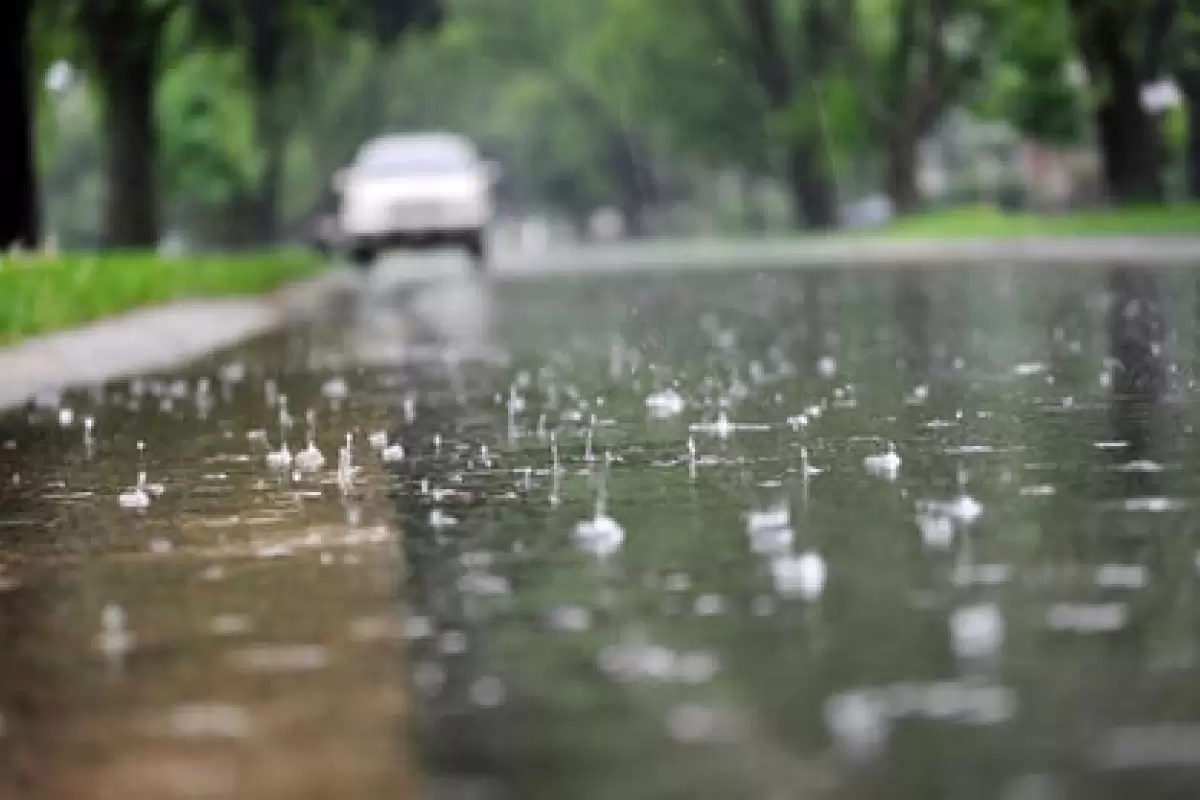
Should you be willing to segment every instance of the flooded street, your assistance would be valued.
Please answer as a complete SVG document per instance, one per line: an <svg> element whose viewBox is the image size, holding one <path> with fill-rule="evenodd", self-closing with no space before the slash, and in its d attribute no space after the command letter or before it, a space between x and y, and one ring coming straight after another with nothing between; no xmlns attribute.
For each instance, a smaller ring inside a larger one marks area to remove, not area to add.
<svg viewBox="0 0 1200 800"><path fill-rule="evenodd" d="M0 422L0 795L5 798L446 798L450 800L793 798L1064 800L1068 798L1194 798L1200 790L1200 558L1194 366L1200 353L1200 291L1191 271L981 267L968 269L719 271L411 283L342 296L321 318L172 373L44 398Z"/></svg>

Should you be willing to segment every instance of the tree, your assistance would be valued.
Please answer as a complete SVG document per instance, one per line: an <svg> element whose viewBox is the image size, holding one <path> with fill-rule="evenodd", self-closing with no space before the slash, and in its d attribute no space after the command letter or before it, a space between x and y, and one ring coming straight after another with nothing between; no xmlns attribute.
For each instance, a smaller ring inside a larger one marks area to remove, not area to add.
<svg viewBox="0 0 1200 800"><path fill-rule="evenodd" d="M805 0L799 6L780 0L706 0L698 5L713 34L744 71L745 79L761 91L768 111L767 132L782 150L786 182L793 197L797 224L815 230L835 227L838 217L836 189L831 171L830 146L822 119L824 100L822 89L833 72L834 60L831 37L836 3L825 0Z"/></svg>
<svg viewBox="0 0 1200 800"><path fill-rule="evenodd" d="M254 136L252 107L238 54L206 48L196 48L182 55L170 54L171 67L165 70L157 88L160 146L159 164L162 176L164 222L185 232L190 239L231 246L261 242L256 213L247 199L253 197L260 182L264 158Z"/></svg>
<svg viewBox="0 0 1200 800"><path fill-rule="evenodd" d="M953 0L892 0L887 4L853 1L836 4L833 32L858 95L861 112L885 163L885 187L897 213L908 213L918 208L917 163L918 145L952 105L962 101L979 79L983 47L981 32L991 20L982 4Z"/></svg>
<svg viewBox="0 0 1200 800"><path fill-rule="evenodd" d="M570 145L581 173L570 179L561 170L562 162L534 173L541 189L563 201L574 217L586 213L579 205L603 199L618 206L631 236L647 232L646 213L657 200L657 189L640 120L633 120L614 103L594 56L593 40L611 8L608 0L575 0L571 4L552 0L532 0L517 4L501 4L485 0L458 0L450 6L453 23L445 38L446 47L481 70L478 79L495 86L503 77L526 85L516 96L523 102L538 102L539 119L550 119L553 106L572 119L561 122L575 137ZM486 103L499 110L495 97Z"/></svg>
<svg viewBox="0 0 1200 800"><path fill-rule="evenodd" d="M261 157L259 178L246 199L249 212L248 228L264 241L275 239L279 220L278 207L288 123L284 111L282 77L291 67L303 76L312 25L320 24L313 18L311 3L272 0L197 0L195 8L199 32L235 49L243 62L250 95L254 137Z"/></svg>
<svg viewBox="0 0 1200 800"><path fill-rule="evenodd" d="M1153 77L1159 77L1159 73L1174 75L1186 102L1187 124L1186 156L1187 160L1186 184L1189 197L1200 200L1200 0L1155 0L1158 4L1157 24L1153 31L1162 38L1163 48L1155 46L1157 40L1152 40L1153 52L1162 54L1161 62L1155 63Z"/></svg>
<svg viewBox="0 0 1200 800"><path fill-rule="evenodd" d="M249 200L253 223L261 241L275 241L280 228L280 197L289 132L295 130L314 90L320 91L313 68L322 49L335 45L347 36L363 36L382 48L392 45L412 27L429 28L441 23L442 11L440 0L369 0L365 2L312 0L193 0L200 35L238 50L244 62L253 110L255 138L263 158L260 179Z"/></svg>
<svg viewBox="0 0 1200 800"><path fill-rule="evenodd" d="M0 7L0 115L5 121L0 127L0 248L15 243L28 248L36 246L39 240L39 223L33 131L34 114L31 36L33 0L6 0Z"/></svg>
<svg viewBox="0 0 1200 800"><path fill-rule="evenodd" d="M143 248L156 246L160 235L159 180L158 170L159 144L155 92L161 74L162 34L184 0L63 0L63 24L77 32L79 52L101 98L101 115L105 146L104 243L110 248Z"/></svg>
<svg viewBox="0 0 1200 800"><path fill-rule="evenodd" d="M771 171L773 145L767 131L768 110L766 100L753 82L747 83L742 67L732 59L707 21L688 11L696 7L688 0L664 0L653 5L635 0L616 0L596 34L593 50L597 72L607 77L598 87L610 105L665 132L672 148L714 169L737 167L751 174L762 175Z"/></svg>
<svg viewBox="0 0 1200 800"><path fill-rule="evenodd" d="M1029 4L1010 0L992 0L989 24L991 46L985 54L979 110L988 116L997 116L1007 120L1021 133L1042 142L1063 145L1080 143L1086 130L1087 111L1079 81L1077 55L1066 6L1060 3Z"/></svg>
<svg viewBox="0 0 1200 800"><path fill-rule="evenodd" d="M189 26L200 42L237 45L244 58L253 107L256 139L263 154L260 177L249 205L266 238L272 238L277 229L279 194L287 135L295 120L284 112L303 108L302 93L287 107L282 98L284 88L303 88L312 47L364 32L382 41L396 36L410 25L434 18L439 5L435 0L339 0L329 3L305 0L47 0L57 10L59 27L75 31L74 48L100 95L106 156L105 243L112 248L154 247L158 241L161 222L160 138L157 89L170 61L167 33Z"/></svg>
<svg viewBox="0 0 1200 800"><path fill-rule="evenodd" d="M1158 1L1135 3L1124 0L1068 0L1077 44L1090 77L1095 118L1106 182L1111 199L1117 203L1157 202L1163 198L1161 145L1155 121L1142 104L1142 88L1151 76L1150 61L1146 45L1152 39L1148 34Z"/></svg>

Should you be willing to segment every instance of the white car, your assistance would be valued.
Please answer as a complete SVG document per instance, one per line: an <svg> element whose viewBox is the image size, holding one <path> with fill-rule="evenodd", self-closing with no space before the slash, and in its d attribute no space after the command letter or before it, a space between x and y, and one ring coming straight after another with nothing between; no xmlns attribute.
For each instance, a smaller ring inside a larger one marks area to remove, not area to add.
<svg viewBox="0 0 1200 800"><path fill-rule="evenodd" d="M482 159L476 147L465 137L448 133L389 134L366 142L359 150L350 165L334 175L334 189L339 193L338 234L352 261L363 269L371 265L381 250L400 247L422 248L450 244L465 247L477 271L486 268L487 231L494 215L493 186L499 175L496 164Z"/></svg>

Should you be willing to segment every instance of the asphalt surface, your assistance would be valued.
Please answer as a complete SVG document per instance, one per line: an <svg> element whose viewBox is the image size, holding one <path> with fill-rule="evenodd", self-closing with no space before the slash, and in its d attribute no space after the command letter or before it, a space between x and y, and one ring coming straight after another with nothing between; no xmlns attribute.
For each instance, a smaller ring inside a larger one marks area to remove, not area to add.
<svg viewBox="0 0 1200 800"><path fill-rule="evenodd" d="M680 261L633 272L600 266L597 259L479 280L452 258L398 262L364 281L346 280L307 316L201 361L50 395L0 418L0 796L30 798L783 798L1167 798L1196 796L1200 653L1193 624L1198 574L1194 373L1200 339L1195 271L969 264L960 269L768 268L750 261L708 271Z"/></svg>

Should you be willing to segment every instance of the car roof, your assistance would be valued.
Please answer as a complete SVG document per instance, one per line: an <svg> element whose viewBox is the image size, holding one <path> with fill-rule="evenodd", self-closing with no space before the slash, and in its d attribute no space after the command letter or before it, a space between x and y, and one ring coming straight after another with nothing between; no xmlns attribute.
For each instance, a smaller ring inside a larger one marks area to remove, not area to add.
<svg viewBox="0 0 1200 800"><path fill-rule="evenodd" d="M360 147L356 159L361 161L367 158L373 158L382 153L410 150L444 152L449 151L472 157L477 153L473 143L465 137L457 134L436 131L432 132L398 133L386 134L370 139Z"/></svg>

